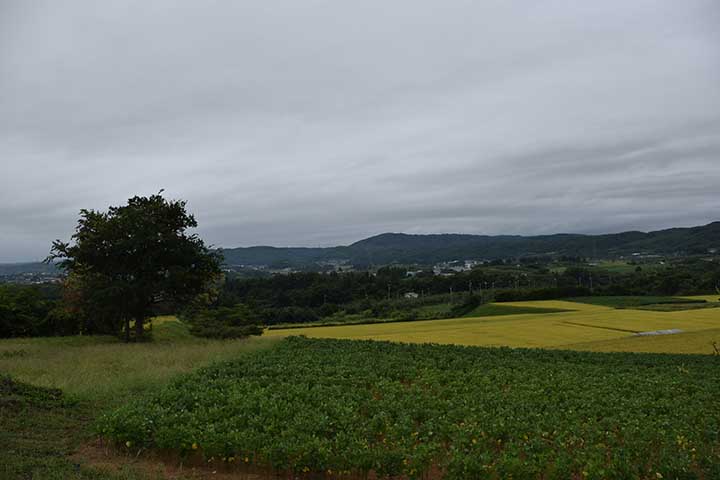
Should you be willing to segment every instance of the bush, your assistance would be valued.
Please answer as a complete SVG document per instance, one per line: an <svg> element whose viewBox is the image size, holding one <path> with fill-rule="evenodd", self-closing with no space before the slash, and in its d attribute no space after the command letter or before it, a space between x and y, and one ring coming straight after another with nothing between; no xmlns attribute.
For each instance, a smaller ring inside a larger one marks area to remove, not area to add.
<svg viewBox="0 0 720 480"><path fill-rule="evenodd" d="M450 317L461 317L469 313L478 307L482 304L482 298L477 295L468 295L461 304L456 305L452 307Z"/></svg>
<svg viewBox="0 0 720 480"><path fill-rule="evenodd" d="M187 320L190 325L190 332L194 335L203 337L228 339L229 338L243 338L252 335L261 335L263 331L259 316L245 305L240 304L233 307L222 307L214 309L198 310L191 313L187 316Z"/></svg>
<svg viewBox="0 0 720 480"><path fill-rule="evenodd" d="M271 325L278 324L309 323L319 321L320 317L315 311L309 308L301 307L292 306L279 308L268 309L263 313L264 323Z"/></svg>
<svg viewBox="0 0 720 480"><path fill-rule="evenodd" d="M320 317L328 317L333 315L340 311L340 307L336 304L331 303L327 303L318 308L318 313Z"/></svg>
<svg viewBox="0 0 720 480"><path fill-rule="evenodd" d="M0 285L0 338L65 335L75 334L79 332L79 325L73 324L72 319L66 318L60 323L55 310L58 302L47 298L36 286L9 285Z"/></svg>
<svg viewBox="0 0 720 480"><path fill-rule="evenodd" d="M550 288L531 290L507 291L500 292L495 295L495 302L525 301L544 300L548 300L564 298L587 296L591 296L593 292L587 288L581 287L562 287L558 288Z"/></svg>

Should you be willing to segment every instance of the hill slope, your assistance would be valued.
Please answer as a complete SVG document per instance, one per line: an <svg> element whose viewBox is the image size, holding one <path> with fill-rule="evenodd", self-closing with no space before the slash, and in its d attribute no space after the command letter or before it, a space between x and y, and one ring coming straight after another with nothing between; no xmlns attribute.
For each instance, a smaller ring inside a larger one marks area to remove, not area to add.
<svg viewBox="0 0 720 480"><path fill-rule="evenodd" d="M687 228L675 228L645 233L637 231L600 235L562 234L535 236L496 236L449 234L413 235L398 233L386 233L359 241L348 246L321 248L285 248L263 247L234 248L222 250L227 263L233 265L277 265L300 266L326 260L345 260L356 265L380 265L394 263L413 263L428 264L459 259L488 259L536 255L577 255L589 257L611 257L635 253L673 255L706 253L711 248L720 248L720 221L703 226Z"/></svg>

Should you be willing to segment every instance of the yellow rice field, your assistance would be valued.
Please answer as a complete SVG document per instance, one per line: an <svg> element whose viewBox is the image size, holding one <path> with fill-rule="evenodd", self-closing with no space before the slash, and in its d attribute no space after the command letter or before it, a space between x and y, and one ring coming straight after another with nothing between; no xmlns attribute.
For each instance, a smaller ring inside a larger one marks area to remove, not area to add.
<svg viewBox="0 0 720 480"><path fill-rule="evenodd" d="M487 346L533 347L604 351L627 351L681 353L713 353L712 341L720 342L720 308L714 308L665 312L645 310L622 309L564 301L505 302L504 305L567 309L572 311L555 313L529 314L407 322L269 330L264 334L271 337L294 335L322 338L372 339L404 342L452 344ZM634 332L679 329L684 333L656 336L634 336ZM716 296L692 297L718 301Z"/></svg>

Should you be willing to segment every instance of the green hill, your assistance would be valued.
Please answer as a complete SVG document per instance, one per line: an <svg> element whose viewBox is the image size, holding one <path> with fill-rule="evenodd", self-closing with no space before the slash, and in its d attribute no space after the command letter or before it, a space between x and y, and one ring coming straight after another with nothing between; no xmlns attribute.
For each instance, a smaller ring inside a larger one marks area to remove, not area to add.
<svg viewBox="0 0 720 480"><path fill-rule="evenodd" d="M534 236L497 236L450 234L416 235L397 233L387 233L368 238L346 246L322 248L292 248L258 247L223 249L227 265L244 265L302 266L321 261L344 260L355 265L381 265L395 263L414 263L425 264L462 259L490 259L538 255L600 257L607 258L633 254L684 255L703 254L714 248L720 249L720 222L714 222L704 226L669 229L645 233L636 231L599 235L561 234Z"/></svg>

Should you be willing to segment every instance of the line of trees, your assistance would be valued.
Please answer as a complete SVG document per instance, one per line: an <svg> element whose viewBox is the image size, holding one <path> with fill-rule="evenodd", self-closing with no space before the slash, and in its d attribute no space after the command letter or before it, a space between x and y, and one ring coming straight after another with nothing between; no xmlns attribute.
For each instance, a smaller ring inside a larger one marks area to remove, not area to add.
<svg viewBox="0 0 720 480"><path fill-rule="evenodd" d="M300 273L263 278L221 278L221 255L209 249L197 235L188 232L198 224L187 211L185 201L166 200L160 193L148 197L135 196L119 207L111 207L106 211L82 210L70 242L54 241L48 261L57 261L67 275L62 289L0 286L0 336L68 335L77 333L122 335L126 341L143 338L147 321L160 312L181 312L197 335L222 337L241 336L260 333L259 324L305 323L341 313L387 318L411 318L417 306L433 303L457 304L447 314L476 306L481 301L561 298L582 295L670 295L714 292L720 284L720 264L699 259L683 259L663 268L637 268L624 274L578 263L557 270L554 258L524 259L520 262L497 261L469 271L447 276L424 272L409 274L405 268L385 267L376 272ZM409 292L420 298L403 298ZM569 264L583 259L565 259Z"/></svg>
<svg viewBox="0 0 720 480"><path fill-rule="evenodd" d="M215 302L216 306L230 307L240 305L265 325L314 322L337 313L358 314L380 318L396 318L403 319L419 306L438 303L464 303L468 297L499 301L552 299L592 295L668 295L712 293L720 282L720 264L694 259L682 259L665 268L633 269L625 273L615 273L595 267L578 265L567 268L560 272L552 272L547 265L534 264L498 269L496 264L449 276L423 274L408 276L405 269L388 267L378 270L375 275L366 272L321 274L317 273L299 273L263 278L233 278L226 280ZM418 294L420 298L406 299L403 295L410 292Z"/></svg>

